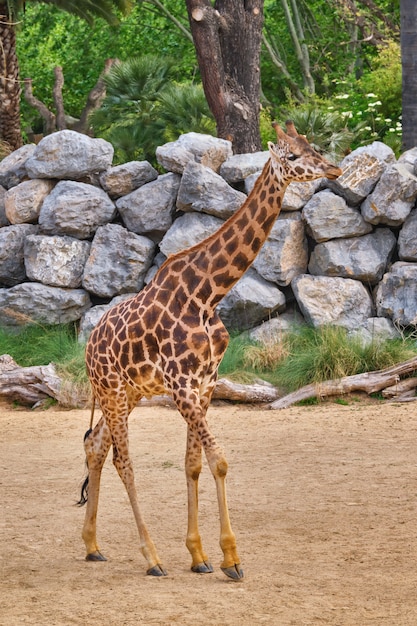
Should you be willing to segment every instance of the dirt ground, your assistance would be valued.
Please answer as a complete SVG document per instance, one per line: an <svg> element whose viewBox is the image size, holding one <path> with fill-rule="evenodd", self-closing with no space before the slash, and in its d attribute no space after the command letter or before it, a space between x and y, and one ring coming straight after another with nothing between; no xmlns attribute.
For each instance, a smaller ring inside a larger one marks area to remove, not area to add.
<svg viewBox="0 0 417 626"><path fill-rule="evenodd" d="M268 624L277 626L332 625L416 626L417 622L417 553L416 530L417 474L417 404L366 404L352 401L347 407L333 403L275 411L228 405L210 407L209 420L229 459L228 489L230 512L245 573L243 581L235 583L220 572L219 526L214 484L205 463L201 480L200 517L203 542L216 571L211 574L193 574L184 541L186 526L186 496L183 463L185 444L185 425L175 410L164 407L142 407L135 410L130 419L131 450L146 521L169 575L164 578L147 577L126 493L109 458L104 469L98 520L99 542L108 562L91 564L84 560L84 547L80 535L85 510L74 506L84 474L83 435L89 424L88 410L33 412L0 407L0 488L1 516L0 625L28 624L39 626L99 625L204 625L227 626Z"/></svg>

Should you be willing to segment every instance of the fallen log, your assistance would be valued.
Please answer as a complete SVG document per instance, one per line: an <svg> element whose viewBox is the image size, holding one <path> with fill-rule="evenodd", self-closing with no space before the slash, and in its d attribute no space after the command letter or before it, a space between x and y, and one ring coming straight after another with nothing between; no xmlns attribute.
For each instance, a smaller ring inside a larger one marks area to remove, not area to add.
<svg viewBox="0 0 417 626"><path fill-rule="evenodd" d="M71 389L58 375L53 362L46 366L20 367L9 354L0 356L0 397L26 405L32 406L42 402L48 398L53 398L61 405L68 408L73 407L85 406L88 401L88 394L78 392ZM277 389L267 381L257 380L250 384L237 383L221 377L217 382L213 396L214 399L246 403L268 403L276 400L279 396ZM140 405L162 405L175 406L170 396L158 396L148 400L142 399Z"/></svg>
<svg viewBox="0 0 417 626"><path fill-rule="evenodd" d="M401 376L412 373L417 370L417 355L406 361L384 369L345 377L337 380L325 381L321 383L308 385L275 401L270 405L269 409L281 409L286 408L297 402L308 399L317 397L321 398L333 395L342 395L356 391L363 391L369 394L375 393L380 391L399 382Z"/></svg>
<svg viewBox="0 0 417 626"><path fill-rule="evenodd" d="M0 356L0 396L4 397L12 401L27 405L33 405L50 397L58 399L62 383L61 378L56 374L55 366L51 363L45 366L20 367L8 354Z"/></svg>
<svg viewBox="0 0 417 626"><path fill-rule="evenodd" d="M411 377L402 380L398 382L392 386L385 387L382 391L382 396L385 398L394 398L406 396L412 397L414 391L417 386L417 377Z"/></svg>
<svg viewBox="0 0 417 626"><path fill-rule="evenodd" d="M217 382L213 395L213 399L221 399L238 402L247 403L268 403L277 399L280 395L276 387L269 383L263 380L257 379L251 384L243 384L237 383L225 378L220 378Z"/></svg>

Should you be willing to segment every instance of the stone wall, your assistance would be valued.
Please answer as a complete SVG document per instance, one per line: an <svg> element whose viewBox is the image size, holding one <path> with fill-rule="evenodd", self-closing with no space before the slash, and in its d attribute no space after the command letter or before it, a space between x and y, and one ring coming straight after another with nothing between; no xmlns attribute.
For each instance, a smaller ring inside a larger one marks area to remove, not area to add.
<svg viewBox="0 0 417 626"><path fill-rule="evenodd" d="M32 321L51 324L80 320L80 338L84 340L105 310L112 304L141 290L168 255L190 246L214 232L241 205L267 159L268 152L233 156L230 142L193 132L157 149L156 158L164 173L159 173L147 162L132 162L112 168L113 148L108 142L66 130L49 135L37 145L26 145L0 161L0 325L14 327ZM341 164L343 175L335 181L320 180L309 183L292 183L285 194L283 210L252 267L217 307L228 328L251 329L266 321L260 332L279 332L290 321L305 321L315 326L333 324L368 333L395 334L395 327L417 326L417 147L396 159L391 149L378 141L353 151Z"/></svg>

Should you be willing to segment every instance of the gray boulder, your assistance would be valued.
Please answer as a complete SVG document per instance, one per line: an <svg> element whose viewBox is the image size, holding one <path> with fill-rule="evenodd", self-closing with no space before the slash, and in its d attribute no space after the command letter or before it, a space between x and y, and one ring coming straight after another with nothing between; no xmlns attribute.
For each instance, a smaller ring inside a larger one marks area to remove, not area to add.
<svg viewBox="0 0 417 626"><path fill-rule="evenodd" d="M131 193L136 189L158 177L158 173L148 161L132 161L127 163L112 167L100 174L99 179L101 186L113 200Z"/></svg>
<svg viewBox="0 0 417 626"><path fill-rule="evenodd" d="M185 166L178 193L177 202L177 209L185 212L190 211L203 212L224 219L226 219L236 212L247 198L246 194L233 189L222 177L215 173L212 169L195 162L191 161Z"/></svg>
<svg viewBox="0 0 417 626"><path fill-rule="evenodd" d="M298 304L307 322L316 327L327 325L341 326L348 329L354 329L364 324L367 319L372 316L373 310L372 300L369 293L362 283L356 280L334 277L313 276L305 274L295 277L292 282L293 291Z"/></svg>
<svg viewBox="0 0 417 626"><path fill-rule="evenodd" d="M336 238L358 237L368 233L372 230L372 226L364 220L362 216L358 210L348 206L345 199L327 190L317 193L308 201L303 210L302 214L307 226L307 232L316 242L321 242Z"/></svg>
<svg viewBox="0 0 417 626"><path fill-rule="evenodd" d="M10 223L6 215L4 198L5 198L6 193L6 189L0 185L0 228L4 226L8 226Z"/></svg>
<svg viewBox="0 0 417 626"><path fill-rule="evenodd" d="M65 287L73 289L81 287L84 267L89 255L91 244L87 241L83 241L67 236L28 235L24 243L24 258L27 277L31 280L58 287Z"/></svg>
<svg viewBox="0 0 417 626"><path fill-rule="evenodd" d="M265 164L269 158L269 151L263 151L247 154L238 154L230 156L222 165L220 169L220 175L230 184L240 182L244 180L250 175L255 174L259 175Z"/></svg>
<svg viewBox="0 0 417 626"><path fill-rule="evenodd" d="M127 229L138 234L145 234L158 242L172 224L176 200L181 177L173 173L167 173L144 185L138 189L116 201L117 208Z"/></svg>
<svg viewBox="0 0 417 626"><path fill-rule="evenodd" d="M400 231L398 239L399 258L403 261L417 261L417 209L413 209L406 219Z"/></svg>
<svg viewBox="0 0 417 626"><path fill-rule="evenodd" d="M285 308L286 303L284 294L275 286L258 275L253 269L249 269L218 305L217 310L225 326L230 329L243 331L251 328L276 313L282 312Z"/></svg>
<svg viewBox="0 0 417 626"><path fill-rule="evenodd" d="M288 286L296 275L306 272L308 261L308 248L304 225L300 213L286 213L279 216L275 223L267 240L264 244L254 262L253 266L260 275L267 280L282 286Z"/></svg>
<svg viewBox="0 0 417 626"><path fill-rule="evenodd" d="M366 221L372 224L384 224L392 226L397 226L401 225L409 214L414 204L417 197L417 177L410 173L408 169L403 165L397 163L388 167L384 172L374 190L364 201L361 206L361 211L362 215Z"/></svg>
<svg viewBox="0 0 417 626"><path fill-rule="evenodd" d="M24 245L26 237L37 232L38 226L27 224L20 224L1 228L0 231L0 283L9 286L13 286L26 281L27 277L24 261Z"/></svg>
<svg viewBox="0 0 417 626"><path fill-rule="evenodd" d="M261 325L257 326L249 331L249 338L260 343L267 345L281 342L285 333L295 331L301 326L306 323L300 314L294 311L286 311L280 315L264 321Z"/></svg>
<svg viewBox="0 0 417 626"><path fill-rule="evenodd" d="M30 178L55 178L77 180L85 176L101 172L108 169L111 165L114 152L113 146L108 142L102 139L91 138L86 135L70 130L62 130L46 136L42 139L26 162L26 170Z"/></svg>
<svg viewBox="0 0 417 626"><path fill-rule="evenodd" d="M54 181L38 179L24 181L7 191L4 198L5 212L10 224L32 223L36 223L39 216L41 207L45 199L54 187Z"/></svg>
<svg viewBox="0 0 417 626"><path fill-rule="evenodd" d="M400 261L393 264L389 271L383 277L376 290L375 298L378 317L388 317L396 324L403 327L408 326L417 326L417 265Z"/></svg>
<svg viewBox="0 0 417 626"><path fill-rule="evenodd" d="M301 210L319 189L322 185L323 179L317 179L317 180L302 182L294 182L290 183L285 192L284 195L282 207L282 211L296 211Z"/></svg>
<svg viewBox="0 0 417 626"><path fill-rule="evenodd" d="M32 155L36 148L35 144L27 144L18 149L7 156L0 161L0 184L7 189L17 185L28 177L26 166L27 159Z"/></svg>
<svg viewBox="0 0 417 626"><path fill-rule="evenodd" d="M359 339L364 346L369 345L390 339L397 339L401 337L400 332L389 319L382 317L371 317L366 320L362 326L352 330L348 333L350 337Z"/></svg>
<svg viewBox="0 0 417 626"><path fill-rule="evenodd" d="M216 231L224 222L218 218L207 214L187 213L175 220L175 221L169 230L168 230L160 243L160 251L167 257L175 253L190 247L198 243Z"/></svg>
<svg viewBox="0 0 417 626"><path fill-rule="evenodd" d="M349 205L359 205L373 190L380 178L387 165L395 161L395 155L392 149L380 142L376 141L369 145L358 148L344 158L340 165L343 171L342 175L336 180L327 182L327 186L337 194L345 198Z"/></svg>
<svg viewBox="0 0 417 626"><path fill-rule="evenodd" d="M116 213L116 207L104 191L92 185L84 183L71 181L60 181L45 199L42 205L39 216L39 223L42 234L58 234L69 235L81 239L88 239L94 234L98 227L112 221Z"/></svg>
<svg viewBox="0 0 417 626"><path fill-rule="evenodd" d="M12 327L34 323L51 324L64 324L78 320L91 306L90 298L87 292L81 289L65 289L57 287L53 287L31 282L19 284L9 289L0 289L0 324Z"/></svg>
<svg viewBox="0 0 417 626"><path fill-rule="evenodd" d="M398 163L404 165L408 170L413 175L417 176L417 147L408 150L401 154L398 159Z"/></svg>
<svg viewBox="0 0 417 626"><path fill-rule="evenodd" d="M335 276L355 279L373 285L381 279L389 262L396 243L395 235L388 229L378 229L373 233L360 237L332 240L317 245L311 254L308 269L312 275Z"/></svg>
<svg viewBox="0 0 417 626"><path fill-rule="evenodd" d="M232 155L232 143L229 141L208 135L192 132L181 135L176 141L166 143L156 148L156 157L158 162L165 170L181 174L184 168L191 159L217 171L225 160Z"/></svg>
<svg viewBox="0 0 417 626"><path fill-rule="evenodd" d="M91 293L103 298L110 298L118 294L137 292L144 287L144 278L152 262L155 250L155 244L148 238L130 232L118 224L108 224L98 228L92 243L89 257L85 265L82 283L84 288Z"/></svg>

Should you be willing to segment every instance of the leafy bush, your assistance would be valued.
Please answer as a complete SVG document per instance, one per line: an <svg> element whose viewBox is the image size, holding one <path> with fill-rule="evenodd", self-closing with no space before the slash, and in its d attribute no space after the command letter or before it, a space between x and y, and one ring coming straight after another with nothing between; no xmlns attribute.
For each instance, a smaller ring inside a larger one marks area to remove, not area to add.
<svg viewBox="0 0 417 626"><path fill-rule="evenodd" d="M100 108L91 115L90 122L95 134L109 141L115 147L115 162L122 162L145 159L154 163L156 148L167 141L177 139L179 135L191 131L211 134L215 134L216 127L205 98L202 86L189 83L177 83L173 81L174 61L157 55L148 54L115 64L105 78L107 94Z"/></svg>
<svg viewBox="0 0 417 626"><path fill-rule="evenodd" d="M388 144L399 154L401 147L402 128L401 123L401 65L399 44L393 43L382 49L375 60L373 70L366 73L360 80L348 79L337 83L338 92L334 98L334 106L345 118L349 129L356 129L356 134L361 136L361 142L356 141L354 145L366 144L374 140L381 140Z"/></svg>

